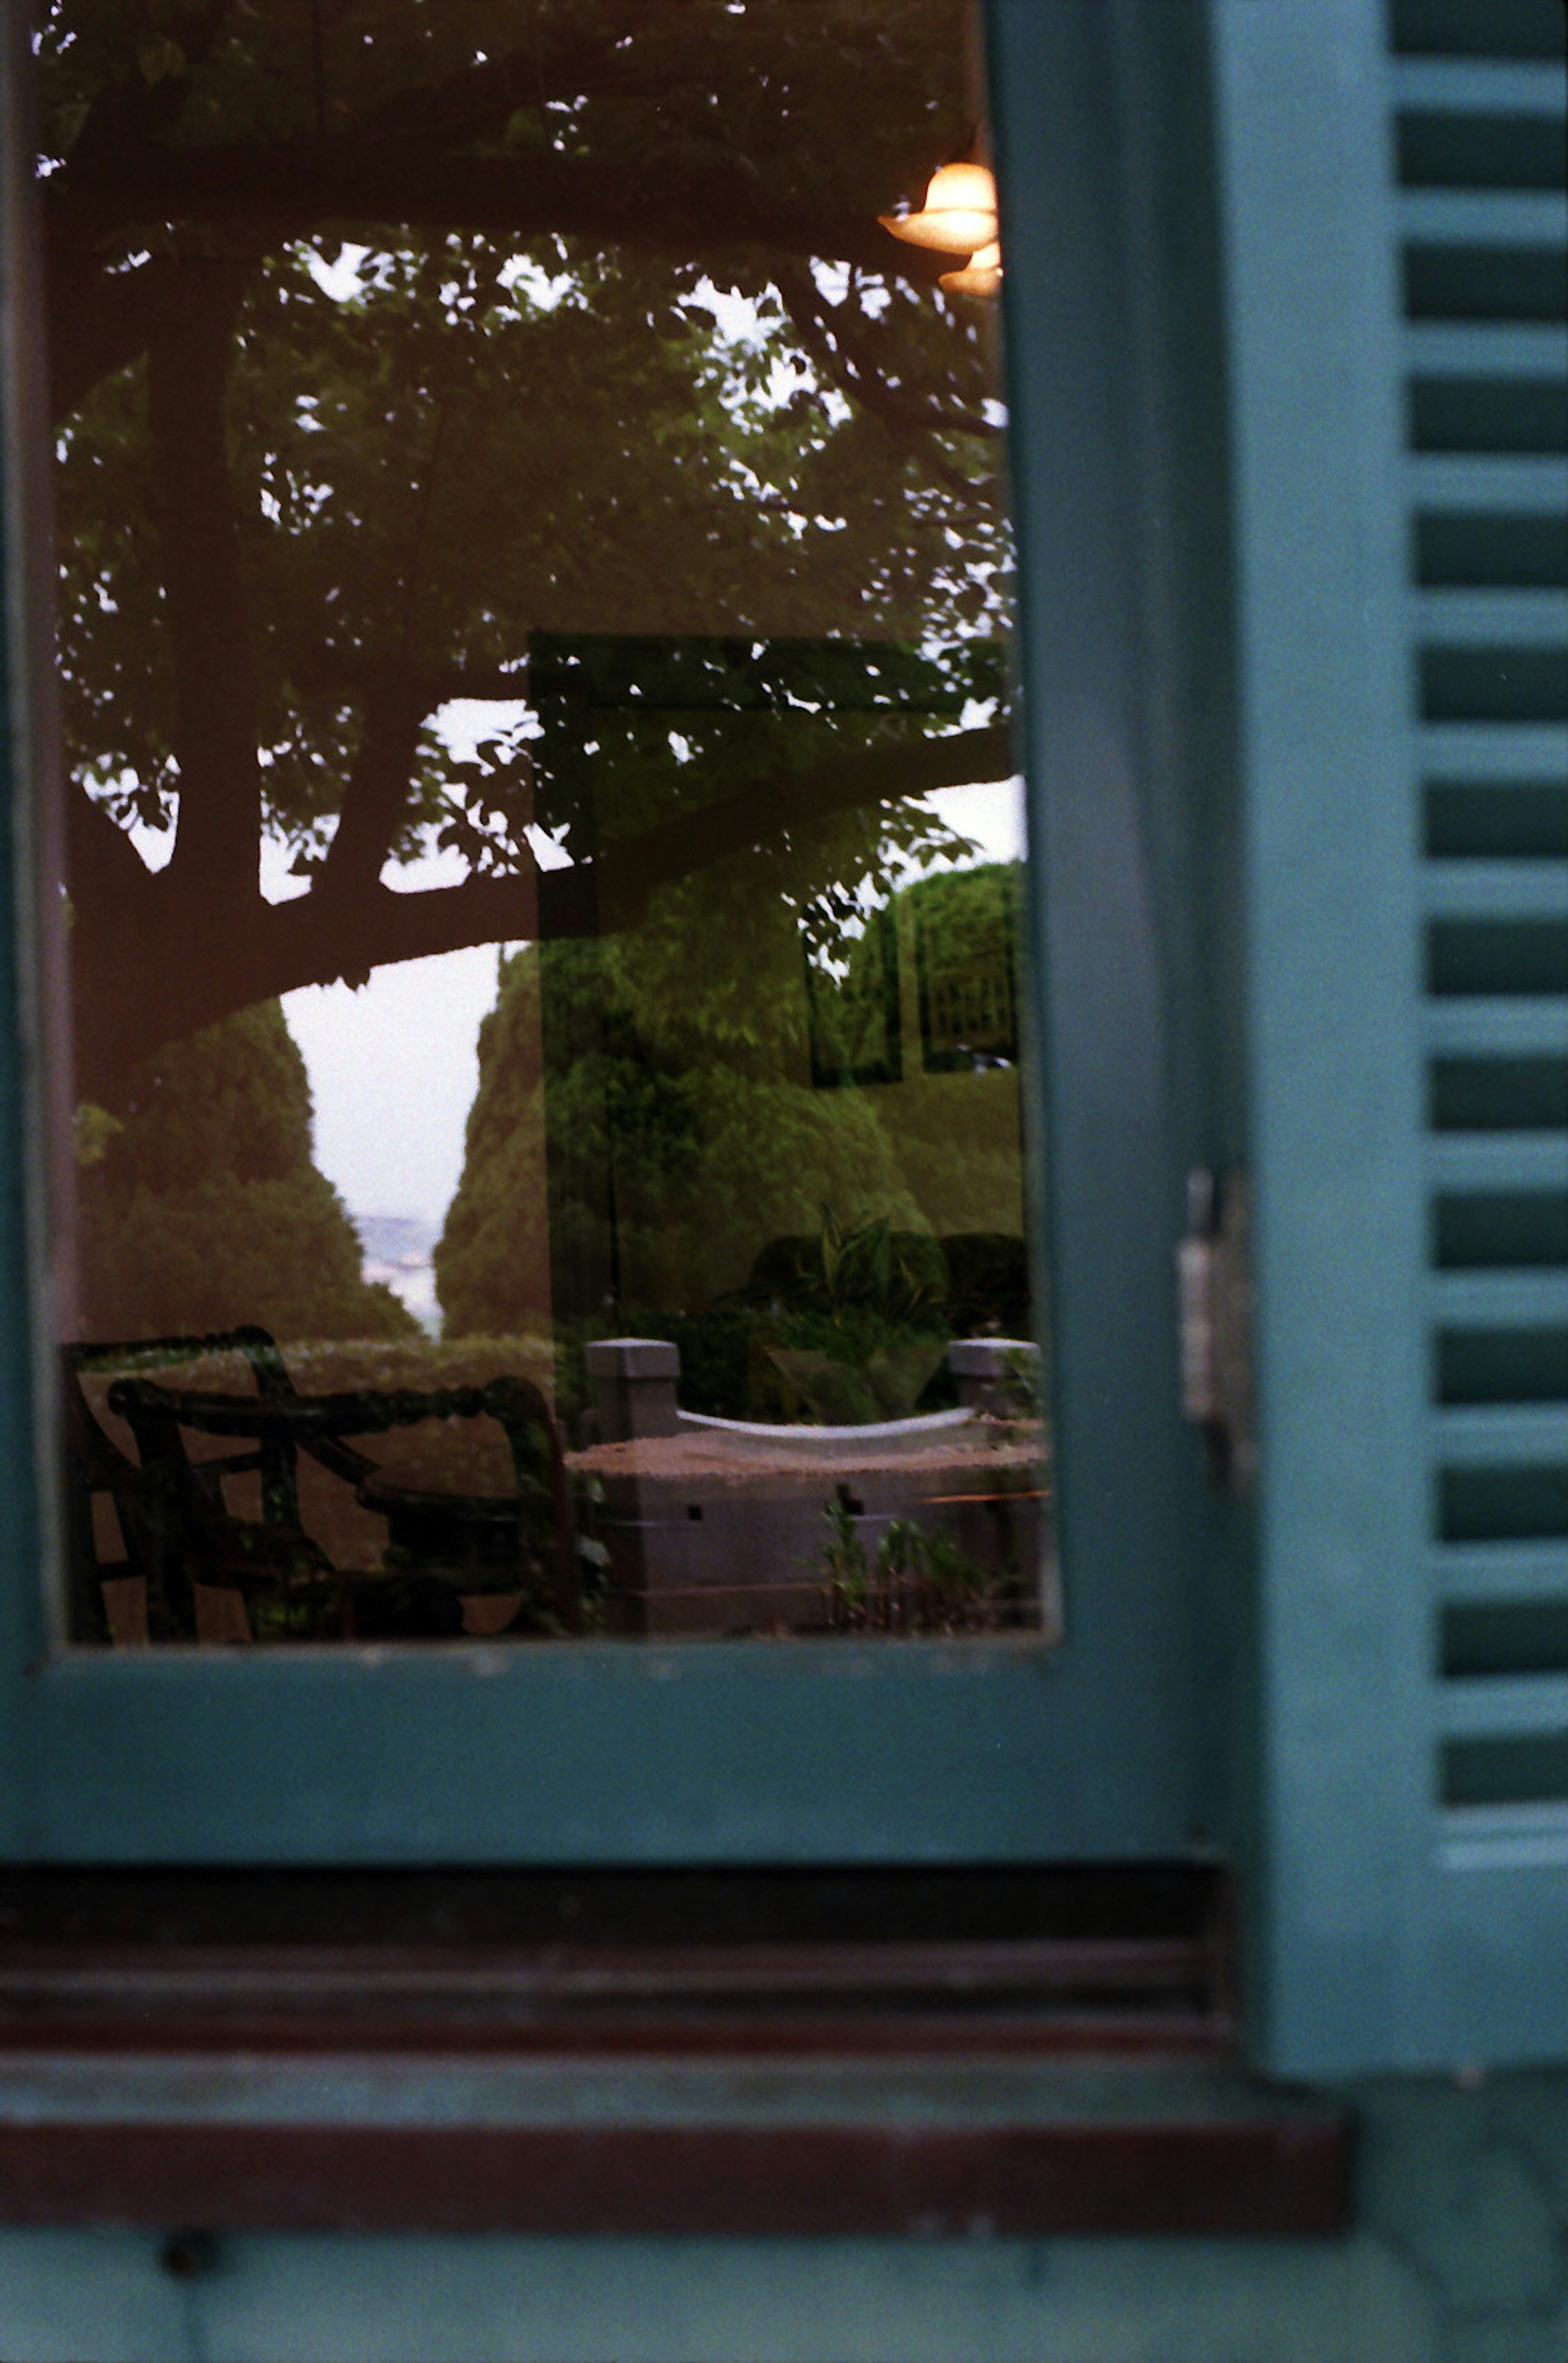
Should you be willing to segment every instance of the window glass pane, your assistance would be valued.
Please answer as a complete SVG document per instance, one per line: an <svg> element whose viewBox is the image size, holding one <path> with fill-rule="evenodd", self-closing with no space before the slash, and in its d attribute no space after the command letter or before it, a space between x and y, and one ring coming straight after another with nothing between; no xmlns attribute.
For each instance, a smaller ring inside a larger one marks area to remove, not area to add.
<svg viewBox="0 0 1568 2363"><path fill-rule="evenodd" d="M59 575L61 866L43 881L70 983L54 1045L56 1277L69 1544L62 1627L79 1644L1051 1633L1055 1622L1038 1306L1024 1249L1022 807L1007 749L1010 567L997 352L998 243L974 27L963 0L330 0L261 11L62 0L40 41Z"/></svg>

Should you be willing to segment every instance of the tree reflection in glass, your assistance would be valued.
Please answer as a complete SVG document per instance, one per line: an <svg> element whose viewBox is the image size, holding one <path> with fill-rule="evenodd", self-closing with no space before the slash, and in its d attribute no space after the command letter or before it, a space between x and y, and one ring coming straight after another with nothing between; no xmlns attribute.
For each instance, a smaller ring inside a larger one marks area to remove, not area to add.
<svg viewBox="0 0 1568 2363"><path fill-rule="evenodd" d="M1029 1339L1017 1065L1017 849L966 837L962 790L1008 774L1004 656L1010 569L992 307L937 289L954 258L897 241L877 221L976 137L974 35L963 0L306 1L285 10L65 0L42 32L42 183L56 447L69 1015L54 1059L70 1135L56 1193L72 1451L72 1627L77 1639L431 1637L447 1633L1038 1630L1043 1503L1039 1370ZM289 993L480 944L506 947L460 1184L435 1253L439 1339L372 1279L343 1204L312 1159L309 1082L279 1004ZM541 1391L517 1431L472 1392L505 1377ZM573 1597L538 1571L567 1549ZM621 1362L595 1340L650 1340Z"/></svg>

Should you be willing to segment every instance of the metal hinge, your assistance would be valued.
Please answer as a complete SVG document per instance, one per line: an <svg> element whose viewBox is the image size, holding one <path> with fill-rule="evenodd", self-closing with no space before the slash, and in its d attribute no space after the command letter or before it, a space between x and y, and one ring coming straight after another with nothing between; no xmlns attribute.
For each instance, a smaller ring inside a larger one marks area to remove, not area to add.
<svg viewBox="0 0 1568 2363"><path fill-rule="evenodd" d="M1215 1481L1240 1492L1250 1490L1257 1472L1252 1360L1253 1288L1247 1182L1240 1169L1228 1174L1222 1183L1208 1168L1194 1168L1187 1180L1187 1233L1178 1246L1182 1409L1184 1417L1203 1429Z"/></svg>

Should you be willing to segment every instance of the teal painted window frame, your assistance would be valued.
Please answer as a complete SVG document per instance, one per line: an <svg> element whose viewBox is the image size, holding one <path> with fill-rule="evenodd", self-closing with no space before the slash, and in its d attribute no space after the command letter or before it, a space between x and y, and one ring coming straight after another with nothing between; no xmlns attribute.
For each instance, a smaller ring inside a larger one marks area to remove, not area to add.
<svg viewBox="0 0 1568 2363"><path fill-rule="evenodd" d="M41 1584L48 1423L28 1285L31 1202L27 1104L35 1059L27 974L6 960L0 983L0 1850L18 1859L399 1863L1039 1859L1168 1857L1192 1845L1210 1810L1204 1700L1213 1674L1196 1642L1207 1521L1195 1441L1179 1427L1172 1262L1185 1166L1200 1152L1198 933L1180 804L1202 753L1189 687L1144 660L1180 585L1147 562L1140 520L1173 491L1168 438L1137 396L1158 353L1199 385L1213 343L1192 339L1136 126L1126 11L1001 0L990 11L999 151L1008 205L1008 310L1018 521L1026 579L1020 654L1036 840L1033 960L1043 1013L1030 1071L1051 1147L1051 1194L1035 1216L1051 1270L1068 1637L1057 1650L1013 1643L480 1647L391 1651L64 1653L50 1647ZM10 778L24 806L35 754L25 715L29 594L18 586L28 281L14 230L1 291L12 393ZM1196 7L1155 11L1148 32L1168 67L1201 27ZM27 842L13 819L3 840L9 914Z"/></svg>

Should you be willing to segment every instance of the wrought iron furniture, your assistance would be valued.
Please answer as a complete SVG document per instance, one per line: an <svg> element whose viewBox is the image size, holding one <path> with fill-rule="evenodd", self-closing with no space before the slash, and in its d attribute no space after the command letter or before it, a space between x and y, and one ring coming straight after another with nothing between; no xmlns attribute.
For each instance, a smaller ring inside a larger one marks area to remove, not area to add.
<svg viewBox="0 0 1568 2363"><path fill-rule="evenodd" d="M432 1391L362 1389L316 1397L275 1390L251 1397L166 1387L149 1378L122 1378L111 1387L108 1405L132 1427L141 1461L141 1513L151 1581L177 1628L194 1629L200 1590L226 1590L245 1601L250 1632L264 1638L435 1637L465 1630L460 1604L463 1594L517 1595L506 1630L567 1633L580 1628L565 1474L553 1419L540 1390L521 1377L506 1375L484 1385ZM506 1495L400 1483L343 1438L380 1435L423 1422L482 1418L496 1421L509 1447L514 1490ZM295 1471L303 1451L352 1484L357 1501L386 1519L391 1534L384 1572L369 1575L338 1568L302 1522ZM261 1470L261 1519L233 1516L206 1473L214 1467ZM216 1463L192 1456L188 1437L250 1440L250 1448Z"/></svg>
<svg viewBox="0 0 1568 2363"><path fill-rule="evenodd" d="M257 1398L271 1402L294 1399L296 1392L281 1350L270 1332L257 1325L243 1325L226 1331L70 1344L61 1348L63 1443L66 1460L70 1631L76 1640L109 1638L112 1627L105 1585L120 1588L119 1606L148 1638L172 1638L172 1603L160 1585L148 1589L157 1554L149 1529L148 1489L142 1468L125 1451L97 1417L83 1381L95 1372L117 1377L168 1370L223 1356L243 1357L253 1378ZM259 1475L266 1518L299 1525L295 1448L286 1437L261 1437L254 1449L207 1458L193 1465L192 1476L217 1514L225 1514L225 1480L251 1470ZM348 1448L325 1439L306 1448L337 1476L355 1482L369 1464ZM95 1511L95 1502L107 1506L108 1523ZM139 1591L133 1610L127 1596L133 1586Z"/></svg>

